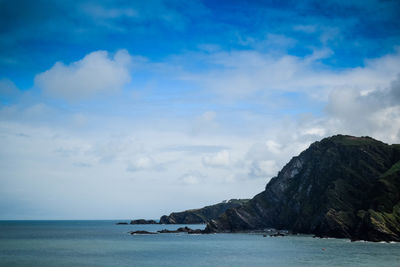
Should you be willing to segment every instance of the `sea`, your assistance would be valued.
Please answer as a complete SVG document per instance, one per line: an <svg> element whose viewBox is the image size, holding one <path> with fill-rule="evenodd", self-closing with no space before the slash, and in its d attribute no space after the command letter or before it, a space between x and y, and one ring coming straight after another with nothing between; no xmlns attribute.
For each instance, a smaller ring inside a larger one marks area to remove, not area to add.
<svg viewBox="0 0 400 267"><path fill-rule="evenodd" d="M279 237L272 237L261 234L204 234L194 235L183 233L171 233L151 235L132 235L127 232L138 230L155 231L165 229L173 230L186 225L115 225L119 221L99 220L95 221L0 221L0 266L158 266L292 266L400 266L400 243L351 242L346 239L320 239L304 235L298 235ZM205 225L187 225L193 229L203 229Z"/></svg>

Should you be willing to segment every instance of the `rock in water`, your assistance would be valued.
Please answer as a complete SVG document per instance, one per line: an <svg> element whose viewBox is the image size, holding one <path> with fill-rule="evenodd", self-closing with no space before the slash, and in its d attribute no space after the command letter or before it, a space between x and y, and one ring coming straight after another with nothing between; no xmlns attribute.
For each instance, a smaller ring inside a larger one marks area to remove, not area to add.
<svg viewBox="0 0 400 267"><path fill-rule="evenodd" d="M203 230L199 229L192 229L188 227L181 227L176 230L171 230L165 229L157 231L159 233L179 233L196 234L202 234L203 232Z"/></svg>
<svg viewBox="0 0 400 267"><path fill-rule="evenodd" d="M133 220L129 223L132 224L159 224L154 220L150 220L140 219L136 219L138 220Z"/></svg>
<svg viewBox="0 0 400 267"><path fill-rule="evenodd" d="M358 239L374 241L400 241L400 145L389 145L368 137L358 137L338 135L314 143L298 156L293 158L267 185L265 190L240 207L229 209L217 219L209 222L206 228L206 232L233 232L264 229L265 228L288 229L298 233L314 234L321 237L330 237Z"/></svg>
<svg viewBox="0 0 400 267"><path fill-rule="evenodd" d="M141 230L137 230L139 231L134 231L128 232L132 235L139 235L146 234L144 235L151 234L157 234L156 232L152 232Z"/></svg>

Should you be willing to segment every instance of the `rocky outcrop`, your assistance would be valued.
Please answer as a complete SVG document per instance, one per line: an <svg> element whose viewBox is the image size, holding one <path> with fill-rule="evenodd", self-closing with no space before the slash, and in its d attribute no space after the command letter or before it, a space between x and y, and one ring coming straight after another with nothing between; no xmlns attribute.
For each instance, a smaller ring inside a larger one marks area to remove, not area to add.
<svg viewBox="0 0 400 267"><path fill-rule="evenodd" d="M133 220L129 223L132 224L157 224L159 223L154 220L136 219L138 220Z"/></svg>
<svg viewBox="0 0 400 267"><path fill-rule="evenodd" d="M160 218L160 224L199 224L206 223L211 220L217 218L227 210L227 209L239 207L240 206L248 201L248 199L230 199L232 200L222 202L217 204L208 206L198 209L187 210L182 212L174 212L167 216L165 215Z"/></svg>
<svg viewBox="0 0 400 267"><path fill-rule="evenodd" d="M156 232L152 232L141 230L137 230L139 231L134 231L128 232L132 235L142 235L147 234L145 235L150 234L157 234Z"/></svg>
<svg viewBox="0 0 400 267"><path fill-rule="evenodd" d="M181 227L176 230L166 230L168 229L161 230L156 232L161 233L180 233L197 234L202 234L203 232L203 230L199 229L192 229L188 227Z"/></svg>
<svg viewBox="0 0 400 267"><path fill-rule="evenodd" d="M293 158L267 185L265 190L240 207L229 209L217 219L209 222L206 228L206 232L236 232L262 229L267 228L288 229L294 232L312 234L322 237L332 237L356 239L375 241L400 241L400 145L389 145L368 137L358 137L338 135L314 143L298 156Z"/></svg>
<svg viewBox="0 0 400 267"><path fill-rule="evenodd" d="M192 229L188 227L181 227L176 230L170 230L166 229L160 230L156 232L152 232L141 230L128 232L132 235L152 234L156 234L163 233L161 234L168 233L178 233L197 234L201 234L205 233L204 230L198 229Z"/></svg>

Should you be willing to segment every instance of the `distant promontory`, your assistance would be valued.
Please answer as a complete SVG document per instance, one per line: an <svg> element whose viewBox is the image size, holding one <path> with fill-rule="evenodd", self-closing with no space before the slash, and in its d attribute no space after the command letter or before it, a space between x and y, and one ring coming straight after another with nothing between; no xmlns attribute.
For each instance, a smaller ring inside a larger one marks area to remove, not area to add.
<svg viewBox="0 0 400 267"><path fill-rule="evenodd" d="M174 212L169 215L165 215L160 218L160 223L165 224L200 224L209 222L211 220L216 219L226 211L226 210L239 207L250 200L248 199L233 199L226 201L220 203L208 206L198 209L193 209L180 212Z"/></svg>
<svg viewBox="0 0 400 267"><path fill-rule="evenodd" d="M250 200L248 199L229 199L216 204L203 207L203 208L187 210L179 212L173 212L169 215L162 215L158 223L154 220L137 219L130 222L130 224L204 224L214 219L216 219L221 215L227 210L231 208L235 208L239 207ZM129 224L124 222L123 222L122 222L116 224L120 224Z"/></svg>

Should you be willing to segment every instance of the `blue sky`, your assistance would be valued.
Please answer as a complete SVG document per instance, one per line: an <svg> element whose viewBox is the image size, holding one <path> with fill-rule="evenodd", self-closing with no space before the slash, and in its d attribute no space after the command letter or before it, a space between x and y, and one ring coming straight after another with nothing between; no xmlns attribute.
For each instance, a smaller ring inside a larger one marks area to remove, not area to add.
<svg viewBox="0 0 400 267"><path fill-rule="evenodd" d="M259 192L287 161L317 140L335 134L369 135L389 143L400 143L400 1L110 1L0 1L0 189L0 219L87 219L143 217L155 218L172 211L198 207L231 198L250 197Z"/></svg>

